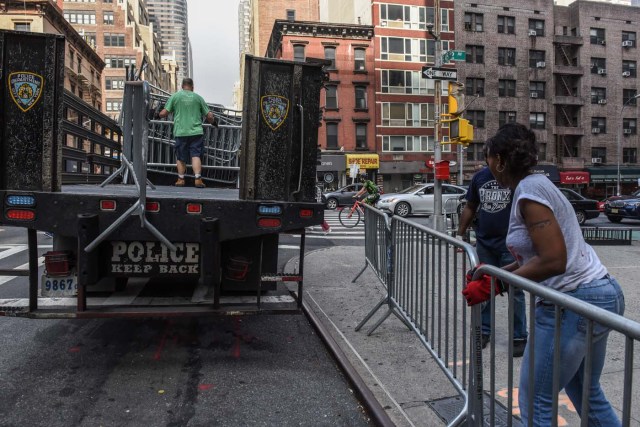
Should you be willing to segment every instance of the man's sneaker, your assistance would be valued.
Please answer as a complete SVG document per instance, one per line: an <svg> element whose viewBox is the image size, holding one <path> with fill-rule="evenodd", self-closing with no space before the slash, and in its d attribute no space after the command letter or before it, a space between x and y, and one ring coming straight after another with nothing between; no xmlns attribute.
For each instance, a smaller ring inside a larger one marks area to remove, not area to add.
<svg viewBox="0 0 640 427"><path fill-rule="evenodd" d="M206 188L206 186L201 178L196 178L195 181L195 187L200 188Z"/></svg>
<svg viewBox="0 0 640 427"><path fill-rule="evenodd" d="M482 346L482 349L486 348L490 341L490 335L488 334L482 334L481 342Z"/></svg>
<svg viewBox="0 0 640 427"><path fill-rule="evenodd" d="M514 339L513 342L513 357L522 357L524 353L526 347L527 341L526 339Z"/></svg>
<svg viewBox="0 0 640 427"><path fill-rule="evenodd" d="M179 187L183 187L185 186L185 182L184 178L177 178L179 179L175 182L174 186Z"/></svg>

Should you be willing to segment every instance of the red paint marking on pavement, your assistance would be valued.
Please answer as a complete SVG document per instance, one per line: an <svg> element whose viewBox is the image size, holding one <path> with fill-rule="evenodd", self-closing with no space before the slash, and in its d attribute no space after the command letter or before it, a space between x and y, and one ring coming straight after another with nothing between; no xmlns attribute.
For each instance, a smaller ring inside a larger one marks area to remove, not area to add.
<svg viewBox="0 0 640 427"><path fill-rule="evenodd" d="M78 346L74 346L76 347L71 347L69 350L70 353L75 353L80 352L80 347Z"/></svg>
<svg viewBox="0 0 640 427"><path fill-rule="evenodd" d="M198 390L201 391L205 391L210 389L214 387L214 385L212 384L201 384L198 386Z"/></svg>
<svg viewBox="0 0 640 427"><path fill-rule="evenodd" d="M163 349L165 345L166 341L169 331L171 325L169 321L168 320L165 324L165 328L162 335L157 349L153 357L154 360L160 360Z"/></svg>
<svg viewBox="0 0 640 427"><path fill-rule="evenodd" d="M235 319L234 320L234 336L235 340L233 348L233 355L236 359L240 357L240 343L241 339L240 332L240 323L238 318L237 318Z"/></svg>

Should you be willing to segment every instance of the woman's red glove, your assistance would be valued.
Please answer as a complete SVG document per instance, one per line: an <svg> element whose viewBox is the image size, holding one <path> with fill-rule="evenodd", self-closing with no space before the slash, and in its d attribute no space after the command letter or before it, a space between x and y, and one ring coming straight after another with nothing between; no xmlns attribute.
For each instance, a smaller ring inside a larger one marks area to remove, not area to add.
<svg viewBox="0 0 640 427"><path fill-rule="evenodd" d="M491 277L487 275L483 275L480 279L471 281L467 285L461 292L467 301L468 306L472 306L486 301L491 298ZM502 295L502 292L507 290L501 280L496 279L495 284L495 293Z"/></svg>
<svg viewBox="0 0 640 427"><path fill-rule="evenodd" d="M473 275L474 275L476 270L485 264L486 263L479 263L479 264L466 272L466 283L468 283L472 281L473 279Z"/></svg>

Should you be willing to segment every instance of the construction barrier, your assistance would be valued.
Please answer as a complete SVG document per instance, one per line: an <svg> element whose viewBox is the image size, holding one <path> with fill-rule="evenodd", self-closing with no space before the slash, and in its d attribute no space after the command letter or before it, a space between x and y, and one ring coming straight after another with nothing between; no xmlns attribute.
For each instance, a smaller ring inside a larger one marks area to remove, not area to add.
<svg viewBox="0 0 640 427"><path fill-rule="evenodd" d="M591 245L631 245L632 239L632 229L628 228L596 227L582 227L582 233L586 242Z"/></svg>

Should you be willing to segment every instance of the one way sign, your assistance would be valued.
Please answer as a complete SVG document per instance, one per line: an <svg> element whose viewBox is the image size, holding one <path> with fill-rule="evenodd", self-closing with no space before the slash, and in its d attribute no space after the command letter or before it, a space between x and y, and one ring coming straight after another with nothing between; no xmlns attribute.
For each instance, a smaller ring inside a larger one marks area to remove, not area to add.
<svg viewBox="0 0 640 427"><path fill-rule="evenodd" d="M433 67L423 66L422 71L423 77L431 79L446 80L450 80L454 81L457 80L457 69L439 68Z"/></svg>

